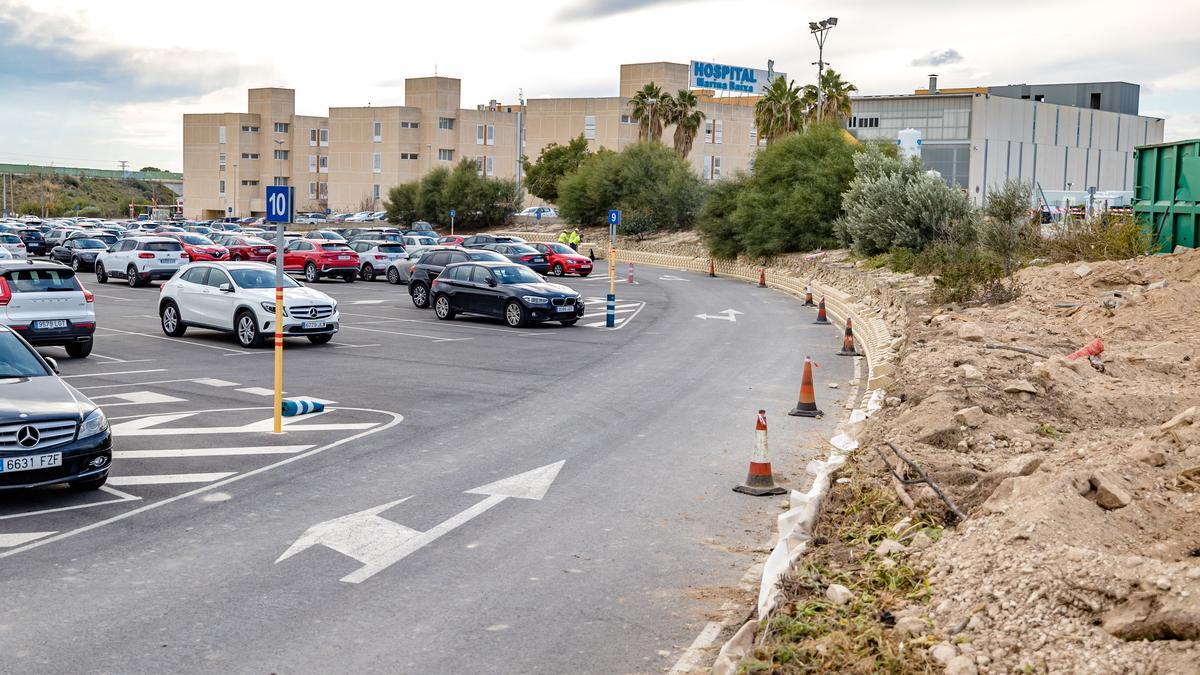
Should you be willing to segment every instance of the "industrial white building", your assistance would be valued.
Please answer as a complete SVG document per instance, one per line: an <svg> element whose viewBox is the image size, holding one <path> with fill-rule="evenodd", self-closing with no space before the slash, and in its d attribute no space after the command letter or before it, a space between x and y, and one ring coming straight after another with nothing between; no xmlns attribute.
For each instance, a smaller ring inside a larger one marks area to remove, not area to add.
<svg viewBox="0 0 1200 675"><path fill-rule="evenodd" d="M938 90L936 76L930 76L930 88L907 95L854 97L847 129L861 140L896 141L900 131L911 128L919 131L921 157L926 168L938 171L949 184L967 190L975 204L981 204L988 190L1010 178L1028 182L1046 193L1052 203L1066 193L1076 204L1089 188L1108 193L1133 193L1133 151L1136 146L1163 142L1164 119L1137 115L1138 85L1119 82L1049 85L1018 85Z"/></svg>

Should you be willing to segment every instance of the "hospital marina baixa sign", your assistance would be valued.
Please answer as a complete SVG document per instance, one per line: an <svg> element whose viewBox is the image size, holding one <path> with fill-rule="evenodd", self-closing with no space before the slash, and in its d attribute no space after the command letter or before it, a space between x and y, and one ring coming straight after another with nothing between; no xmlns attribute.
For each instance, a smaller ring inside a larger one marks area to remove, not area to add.
<svg viewBox="0 0 1200 675"><path fill-rule="evenodd" d="M690 88L751 94L762 94L769 84L769 80L778 77L787 77L784 73L775 72L771 73L765 70L698 61L690 61Z"/></svg>

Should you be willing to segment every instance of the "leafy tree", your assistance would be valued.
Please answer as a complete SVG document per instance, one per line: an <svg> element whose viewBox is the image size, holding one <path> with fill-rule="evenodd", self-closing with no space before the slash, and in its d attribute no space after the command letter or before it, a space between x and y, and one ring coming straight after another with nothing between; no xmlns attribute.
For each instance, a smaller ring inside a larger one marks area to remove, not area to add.
<svg viewBox="0 0 1200 675"><path fill-rule="evenodd" d="M755 105L755 123L759 134L768 144L799 129L803 119L803 106L800 97L800 90L793 82L781 77L771 81L760 100Z"/></svg>
<svg viewBox="0 0 1200 675"><path fill-rule="evenodd" d="M980 232L982 243L998 257L1002 264L1004 276L1011 278L1015 271L1017 258L1025 251L1036 230L1031 231L1033 220L1030 210L1033 198L1032 185L1023 182L1009 179L998 188L989 190L983 210L986 217Z"/></svg>
<svg viewBox="0 0 1200 675"><path fill-rule="evenodd" d="M437 167L420 179L416 192L414 204L419 219L440 224L447 221L449 205L445 203L443 199L444 187L450 175L450 170L444 167Z"/></svg>
<svg viewBox="0 0 1200 675"><path fill-rule="evenodd" d="M394 224L408 224L417 220L416 198L419 187L417 182L410 182L394 186L389 189L385 205L388 221Z"/></svg>
<svg viewBox="0 0 1200 675"><path fill-rule="evenodd" d="M516 209L515 182L511 180L499 180L480 175L479 168L474 160L465 159L460 161L450 173L443 186L442 201L446 209L455 208L458 222L465 227L488 227L504 223Z"/></svg>
<svg viewBox="0 0 1200 675"><path fill-rule="evenodd" d="M586 140L581 132L577 138L573 139L566 145L551 143L542 149L536 163L531 163L526 159L524 163L524 171L526 175L526 187L530 193L550 203L558 203L558 183L563 177L576 171L580 165L590 154Z"/></svg>
<svg viewBox="0 0 1200 675"><path fill-rule="evenodd" d="M863 147L846 138L835 123L809 126L770 145L756 155L752 175L737 178L729 185L718 183L712 188L701 216L700 229L711 252L719 257L732 257L742 253L757 257L828 246L836 243L832 223L842 212L842 195L854 176L854 157Z"/></svg>
<svg viewBox="0 0 1200 675"><path fill-rule="evenodd" d="M151 166L143 166L138 172L163 172L163 170L157 167Z"/></svg>
<svg viewBox="0 0 1200 675"><path fill-rule="evenodd" d="M673 140L674 149L679 156L685 158L690 152L701 124L706 116L704 112L698 109L699 102L695 94L689 90L679 90L676 95L670 99L670 104L666 111L666 123L675 125Z"/></svg>
<svg viewBox="0 0 1200 675"><path fill-rule="evenodd" d="M628 101L632 108L631 116L639 124L639 140L660 140L662 135L664 114L672 104L671 97L652 81L646 84Z"/></svg>
<svg viewBox="0 0 1200 675"><path fill-rule="evenodd" d="M559 208L564 217L584 225L598 225L604 222L608 209L617 208L631 214L636 212L650 224L648 231L686 228L692 225L703 200L703 185L689 165L672 150L652 142L642 142L630 146L620 153L601 150L584 161L577 172L563 179L559 187Z"/></svg>

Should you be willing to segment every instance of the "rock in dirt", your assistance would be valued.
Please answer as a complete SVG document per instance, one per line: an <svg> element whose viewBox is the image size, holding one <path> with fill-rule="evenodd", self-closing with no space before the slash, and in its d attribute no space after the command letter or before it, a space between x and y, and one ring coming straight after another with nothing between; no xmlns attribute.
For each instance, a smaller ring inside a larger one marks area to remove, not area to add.
<svg viewBox="0 0 1200 675"><path fill-rule="evenodd" d="M974 660L970 657L966 655L960 655L951 659L945 665L947 675L976 675L978 670Z"/></svg>
<svg viewBox="0 0 1200 675"><path fill-rule="evenodd" d="M1004 467L1003 472L1015 474L1021 476L1028 476L1034 473L1041 465L1043 461L1041 457L1030 455L1025 455L1013 458Z"/></svg>
<svg viewBox="0 0 1200 675"><path fill-rule="evenodd" d="M826 590L825 595L828 600L836 605L843 605L847 604L853 600L854 594L845 586L838 584L831 584Z"/></svg>
<svg viewBox="0 0 1200 675"><path fill-rule="evenodd" d="M982 372L972 364L961 364L959 367L960 372L965 380L982 380L984 376Z"/></svg>
<svg viewBox="0 0 1200 675"><path fill-rule="evenodd" d="M1091 267L1085 264L1081 264L1076 267L1072 270L1075 276L1082 279L1091 273L1092 271Z"/></svg>
<svg viewBox="0 0 1200 675"><path fill-rule="evenodd" d="M1154 467L1161 467L1166 465L1167 461L1165 454L1160 451L1147 451L1137 455L1136 458L1140 461Z"/></svg>
<svg viewBox="0 0 1200 675"><path fill-rule="evenodd" d="M909 637L919 637L927 632L928 627L925 621L917 617L910 616L898 619L893 629L896 635L902 638Z"/></svg>
<svg viewBox="0 0 1200 675"><path fill-rule="evenodd" d="M966 322L959 327L958 336L961 339L972 342L980 342L984 340L985 334L983 330L978 324L971 322Z"/></svg>
<svg viewBox="0 0 1200 675"><path fill-rule="evenodd" d="M1160 427L1160 431L1167 431L1179 426L1186 424L1190 424L1194 423L1197 411L1197 407L1193 406L1178 414L1170 420L1164 423Z"/></svg>
<svg viewBox="0 0 1200 675"><path fill-rule="evenodd" d="M953 645L946 643L939 643L931 647L929 651L931 656L937 661L945 665L949 664L951 660L958 656L957 650Z"/></svg>
<svg viewBox="0 0 1200 675"><path fill-rule="evenodd" d="M887 539L880 543L875 550L875 554L882 557L905 551L906 547L898 541L890 539Z"/></svg>
<svg viewBox="0 0 1200 675"><path fill-rule="evenodd" d="M1038 390L1035 385L1026 380L1012 380L1004 384L1003 391L1007 393L1025 393L1033 395L1038 395Z"/></svg>
<svg viewBox="0 0 1200 675"><path fill-rule="evenodd" d="M1089 480L1092 489L1088 494L1098 505L1107 510L1113 510L1125 507L1131 502L1132 498L1130 494L1110 477L1102 472L1094 472Z"/></svg>
<svg viewBox="0 0 1200 675"><path fill-rule="evenodd" d="M1134 593L1123 603L1108 611L1104 616L1102 628L1110 634L1126 640L1200 640L1200 606L1189 598L1153 591Z"/></svg>
<svg viewBox="0 0 1200 675"><path fill-rule="evenodd" d="M1147 290L1153 290L1165 288L1168 286L1168 279L1163 279L1151 283L1147 286Z"/></svg>
<svg viewBox="0 0 1200 675"><path fill-rule="evenodd" d="M955 419L960 423L971 428L977 428L983 425L986 421L988 416L984 412L980 406L974 406L958 410L955 414Z"/></svg>
<svg viewBox="0 0 1200 675"><path fill-rule="evenodd" d="M931 538L923 532L917 532L911 539L908 546L910 549L920 551L928 548L934 544Z"/></svg>

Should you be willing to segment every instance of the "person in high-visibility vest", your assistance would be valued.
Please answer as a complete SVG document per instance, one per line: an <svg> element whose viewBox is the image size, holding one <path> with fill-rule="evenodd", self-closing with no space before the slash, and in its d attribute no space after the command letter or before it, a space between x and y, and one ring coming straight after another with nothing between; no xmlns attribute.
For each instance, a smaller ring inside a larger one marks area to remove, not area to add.
<svg viewBox="0 0 1200 675"><path fill-rule="evenodd" d="M571 248L576 251L581 243L581 238L576 228L572 230L569 236L568 242Z"/></svg>
<svg viewBox="0 0 1200 675"><path fill-rule="evenodd" d="M566 244L569 242L569 236L566 230L562 230L560 234L558 241L559 243Z"/></svg>

